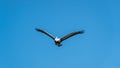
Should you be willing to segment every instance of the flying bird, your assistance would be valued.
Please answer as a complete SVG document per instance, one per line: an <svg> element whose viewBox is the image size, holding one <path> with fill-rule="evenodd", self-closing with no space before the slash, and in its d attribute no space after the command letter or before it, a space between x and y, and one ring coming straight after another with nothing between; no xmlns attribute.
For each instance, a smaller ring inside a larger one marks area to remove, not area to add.
<svg viewBox="0 0 120 68"><path fill-rule="evenodd" d="M84 32L84 30L73 32L61 38L55 37L49 33L41 29L35 28L35 30L38 30L36 31L41 32L45 34L54 40L55 44L59 47L62 46L61 42L75 35L79 34L83 34Z"/></svg>

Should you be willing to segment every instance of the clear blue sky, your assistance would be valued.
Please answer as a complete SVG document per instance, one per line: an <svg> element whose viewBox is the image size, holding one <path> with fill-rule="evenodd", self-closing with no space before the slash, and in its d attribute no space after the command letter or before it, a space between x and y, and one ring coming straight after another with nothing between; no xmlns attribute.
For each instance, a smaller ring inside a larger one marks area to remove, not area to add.
<svg viewBox="0 0 120 68"><path fill-rule="evenodd" d="M119 25L120 23L120 1L118 0L1 0L0 3L0 68L120 68L120 45L119 41L120 35L119 29L120 29ZM51 33L55 36L61 37L73 31L76 31L84 29L85 33L81 35L77 35L67 40L62 43L63 45L62 47L58 47L54 44L53 40L43 34L38 32L33 29L37 27L43 29Z"/></svg>

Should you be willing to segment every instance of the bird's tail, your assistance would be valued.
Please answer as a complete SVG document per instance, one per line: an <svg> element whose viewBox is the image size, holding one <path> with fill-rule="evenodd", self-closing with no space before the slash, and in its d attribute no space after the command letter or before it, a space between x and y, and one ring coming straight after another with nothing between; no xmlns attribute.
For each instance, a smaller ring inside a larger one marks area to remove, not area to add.
<svg viewBox="0 0 120 68"><path fill-rule="evenodd" d="M63 45L61 43L57 43L55 44L59 47Z"/></svg>

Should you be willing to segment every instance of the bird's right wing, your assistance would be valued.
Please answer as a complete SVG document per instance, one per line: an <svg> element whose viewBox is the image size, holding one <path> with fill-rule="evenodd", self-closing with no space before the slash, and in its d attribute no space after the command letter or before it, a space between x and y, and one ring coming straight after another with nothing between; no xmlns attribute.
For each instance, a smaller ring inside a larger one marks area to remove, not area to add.
<svg viewBox="0 0 120 68"><path fill-rule="evenodd" d="M61 38L61 42L75 35L84 33L84 30L80 31L73 32Z"/></svg>
<svg viewBox="0 0 120 68"><path fill-rule="evenodd" d="M37 30L39 32L41 32L45 34L53 39L55 39L54 36L53 36L47 32L43 30L36 28L34 29Z"/></svg>

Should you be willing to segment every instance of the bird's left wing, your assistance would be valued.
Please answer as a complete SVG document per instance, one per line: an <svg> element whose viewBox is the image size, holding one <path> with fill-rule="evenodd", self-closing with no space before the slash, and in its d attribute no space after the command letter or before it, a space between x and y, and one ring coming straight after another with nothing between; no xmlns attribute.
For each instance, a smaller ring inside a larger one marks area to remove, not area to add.
<svg viewBox="0 0 120 68"><path fill-rule="evenodd" d="M73 32L61 38L61 42L75 35L84 33L84 30L80 31Z"/></svg>
<svg viewBox="0 0 120 68"><path fill-rule="evenodd" d="M53 36L47 32L43 30L36 28L35 27L36 30L45 34L53 39L55 39L54 36Z"/></svg>

